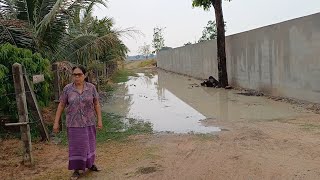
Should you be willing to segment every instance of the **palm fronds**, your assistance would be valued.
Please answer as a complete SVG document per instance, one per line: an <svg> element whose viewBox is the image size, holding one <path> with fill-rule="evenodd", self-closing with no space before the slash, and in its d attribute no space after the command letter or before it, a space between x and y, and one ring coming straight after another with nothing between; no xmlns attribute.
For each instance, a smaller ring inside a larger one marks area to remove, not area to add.
<svg viewBox="0 0 320 180"><path fill-rule="evenodd" d="M32 33L28 30L27 26L23 21L17 20L10 20L0 19L0 44L10 43L18 47L27 48L33 50L34 50L34 42L32 37Z"/></svg>
<svg viewBox="0 0 320 180"><path fill-rule="evenodd" d="M0 43L8 42L17 46L36 50L54 61L58 61L65 60L76 63L87 64L91 61L99 60L102 61L110 61L115 59L119 59L123 60L126 56L128 49L119 38L131 36L140 32L129 28L122 30L118 30L114 29L114 19L106 17L102 19L98 19L92 15L93 7L99 4L107 7L105 0L0 0Z"/></svg>

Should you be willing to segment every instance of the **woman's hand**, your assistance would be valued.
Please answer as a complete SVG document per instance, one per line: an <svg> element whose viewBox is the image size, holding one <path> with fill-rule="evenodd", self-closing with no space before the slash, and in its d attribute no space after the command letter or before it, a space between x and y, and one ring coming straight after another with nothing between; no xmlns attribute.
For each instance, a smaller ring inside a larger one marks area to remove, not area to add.
<svg viewBox="0 0 320 180"><path fill-rule="evenodd" d="M53 131L54 133L58 133L59 131L59 127L60 127L59 123L55 122L53 127Z"/></svg>
<svg viewBox="0 0 320 180"><path fill-rule="evenodd" d="M58 106L54 122L53 131L54 133L58 133L59 131L60 124L59 126L59 124L62 112L63 112L65 105L63 102L60 102Z"/></svg>
<svg viewBox="0 0 320 180"><path fill-rule="evenodd" d="M98 120L98 123L97 127L100 131L103 127L103 125L101 120Z"/></svg>

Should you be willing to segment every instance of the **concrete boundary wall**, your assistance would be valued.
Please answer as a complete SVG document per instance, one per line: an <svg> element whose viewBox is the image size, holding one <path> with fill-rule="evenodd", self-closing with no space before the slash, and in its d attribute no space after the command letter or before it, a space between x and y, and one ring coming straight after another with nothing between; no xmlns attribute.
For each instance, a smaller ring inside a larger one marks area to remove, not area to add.
<svg viewBox="0 0 320 180"><path fill-rule="evenodd" d="M229 83L234 86L262 91L275 96L282 96L320 103L320 13L280 23L256 29L226 37L226 47ZM158 52L157 56L158 67L166 70L199 78L207 78L210 74L217 78L216 41L214 40Z"/></svg>

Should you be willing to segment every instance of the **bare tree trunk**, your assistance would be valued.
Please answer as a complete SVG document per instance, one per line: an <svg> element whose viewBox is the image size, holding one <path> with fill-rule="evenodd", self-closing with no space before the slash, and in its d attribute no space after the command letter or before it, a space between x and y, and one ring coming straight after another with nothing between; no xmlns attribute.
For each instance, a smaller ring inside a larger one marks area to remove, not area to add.
<svg viewBox="0 0 320 180"><path fill-rule="evenodd" d="M223 15L222 6L222 0L211 0L213 6L215 11L216 22L217 26L217 50L218 70L218 75L220 86L224 88L224 87L228 86L228 79L226 62L225 43L225 28Z"/></svg>

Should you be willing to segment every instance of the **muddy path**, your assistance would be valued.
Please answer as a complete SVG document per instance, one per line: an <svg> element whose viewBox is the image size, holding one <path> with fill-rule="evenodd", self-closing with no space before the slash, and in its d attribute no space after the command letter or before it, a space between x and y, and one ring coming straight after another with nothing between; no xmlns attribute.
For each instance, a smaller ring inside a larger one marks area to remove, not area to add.
<svg viewBox="0 0 320 180"><path fill-rule="evenodd" d="M139 150L132 155L133 161L125 161L120 155L119 160L128 163L114 162L109 163L119 164L103 173L93 175L91 179L320 179L320 116L297 106L282 102L273 101L264 97L255 97L239 95L239 91L198 87L199 81L194 79L158 70L152 74L146 75L140 74L125 84L104 108L108 111L119 113L130 118L139 118L154 124L155 135L133 137L134 144ZM128 108L124 108L124 100L126 100ZM126 151L126 147L120 151Z"/></svg>
<svg viewBox="0 0 320 180"><path fill-rule="evenodd" d="M80 179L191 179L310 179L320 179L320 116L298 106L261 97L240 95L238 91L199 87L199 80L194 79L154 69L145 69L140 71L139 77L133 77L126 83L121 84L118 89L103 107L103 111L120 115L126 120L137 119L150 122L153 126L154 134L132 136L124 141L108 141L97 146L97 163L103 170L98 173L85 173ZM67 147L45 144L34 144L34 153L36 166L32 168L23 167L19 164L21 152L17 149L20 145L18 140L0 141L0 152L7 152L0 155L0 168L1 179L69 179L71 173L67 169Z"/></svg>

